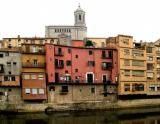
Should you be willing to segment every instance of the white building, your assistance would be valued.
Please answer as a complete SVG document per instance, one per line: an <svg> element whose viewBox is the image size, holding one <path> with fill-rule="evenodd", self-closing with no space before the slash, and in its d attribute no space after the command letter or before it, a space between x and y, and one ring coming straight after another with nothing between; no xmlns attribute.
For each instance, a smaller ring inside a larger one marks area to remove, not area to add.
<svg viewBox="0 0 160 124"><path fill-rule="evenodd" d="M80 4L77 9L74 13L75 23L73 26L67 25L56 25L46 26L45 29L45 37L50 38L59 38L63 37L62 38L66 37L67 39L78 40L84 40L82 39L86 38L87 34L87 29L85 21L85 12L81 9Z"/></svg>

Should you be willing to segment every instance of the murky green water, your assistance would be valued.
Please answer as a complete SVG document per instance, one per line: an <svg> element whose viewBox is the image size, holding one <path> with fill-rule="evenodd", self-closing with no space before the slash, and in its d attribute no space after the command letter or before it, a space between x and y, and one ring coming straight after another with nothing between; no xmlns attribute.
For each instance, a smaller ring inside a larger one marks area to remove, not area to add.
<svg viewBox="0 0 160 124"><path fill-rule="evenodd" d="M132 113L132 111L129 113L118 111L100 111L98 112L67 112L55 113L48 115L44 114L46 113L28 114L0 114L0 124L160 124L160 112L152 113L147 113L143 112L139 113Z"/></svg>

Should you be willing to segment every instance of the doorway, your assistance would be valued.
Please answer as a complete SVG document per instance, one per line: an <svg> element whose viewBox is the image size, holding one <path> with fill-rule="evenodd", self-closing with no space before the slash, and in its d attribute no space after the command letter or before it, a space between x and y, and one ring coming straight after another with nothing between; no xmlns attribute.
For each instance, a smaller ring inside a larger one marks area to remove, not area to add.
<svg viewBox="0 0 160 124"><path fill-rule="evenodd" d="M92 73L88 73L87 76L87 83L93 83L93 74Z"/></svg>
<svg viewBox="0 0 160 124"><path fill-rule="evenodd" d="M59 73L55 73L55 83L58 83L59 81Z"/></svg>
<svg viewBox="0 0 160 124"><path fill-rule="evenodd" d="M102 75L102 79L103 83L106 83L107 81L107 75L103 74L105 75Z"/></svg>

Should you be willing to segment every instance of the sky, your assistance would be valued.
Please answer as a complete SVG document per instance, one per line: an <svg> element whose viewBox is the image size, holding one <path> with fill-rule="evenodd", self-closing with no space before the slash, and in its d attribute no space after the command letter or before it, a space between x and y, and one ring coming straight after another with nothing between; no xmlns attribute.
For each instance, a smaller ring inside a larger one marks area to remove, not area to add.
<svg viewBox="0 0 160 124"><path fill-rule="evenodd" d="M45 26L52 25L74 25L74 12L77 8L80 2L81 7L86 13L87 37L105 37L116 36L119 34L130 35L134 37L134 40L138 41L141 40L149 42L154 42L160 38L160 0L0 0L0 39L5 38L17 37L19 35L22 37L35 37L33 36L41 37L45 37Z"/></svg>

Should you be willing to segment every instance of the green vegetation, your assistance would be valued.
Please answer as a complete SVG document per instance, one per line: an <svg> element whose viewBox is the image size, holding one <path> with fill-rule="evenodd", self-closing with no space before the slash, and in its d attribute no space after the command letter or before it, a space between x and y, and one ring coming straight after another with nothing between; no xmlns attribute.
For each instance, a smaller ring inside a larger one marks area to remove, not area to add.
<svg viewBox="0 0 160 124"><path fill-rule="evenodd" d="M88 46L93 46L93 42L91 40L87 40L85 44L86 48Z"/></svg>

